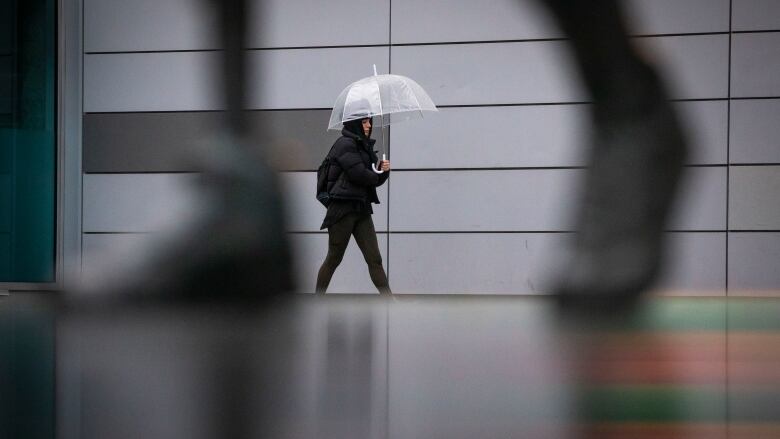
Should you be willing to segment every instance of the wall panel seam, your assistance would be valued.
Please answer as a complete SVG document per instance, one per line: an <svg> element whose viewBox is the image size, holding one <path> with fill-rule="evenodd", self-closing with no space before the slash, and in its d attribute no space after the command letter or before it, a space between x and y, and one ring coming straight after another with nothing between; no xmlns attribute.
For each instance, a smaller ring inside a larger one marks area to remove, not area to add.
<svg viewBox="0 0 780 439"><path fill-rule="evenodd" d="M567 37L540 37L538 38L499 39L452 41L436 41L378 44L357 44L323 45L284 46L262 47L246 47L245 51L273 51L296 50L339 49L364 48L420 47L427 46L494 44L529 43L544 42L554 42L569 41ZM220 52L225 50L220 48L206 48L202 49L175 49L141 50L101 51L89 51L83 52L87 55L145 54L156 53L180 53L203 52ZM644 39L649 38L663 38L709 36L728 35L729 31L714 31L708 32L660 33L631 34L630 38ZM780 30L739 31L734 33L746 34L755 33L776 33Z"/></svg>
<svg viewBox="0 0 780 439"><path fill-rule="evenodd" d="M505 107L534 107L588 105L594 104L592 101L552 101L548 102L517 102L470 104L449 104L437 105L437 108L482 108ZM114 111L95 111L85 112L84 115L140 114L201 113L224 113L226 110L216 109L207 109L205 110L134 110L130 111L126 110ZM332 111L331 107L287 107L283 108L248 108L243 111L249 112L283 112L306 111ZM670 99L670 102L714 102L727 101L729 97L711 97L709 98L680 98ZM780 99L780 97L753 97L747 96L732 98L742 100Z"/></svg>
<svg viewBox="0 0 780 439"><path fill-rule="evenodd" d="M587 170L589 166L540 166L538 167L505 167L449 168L394 168L391 172L405 173L428 172L494 172L517 171ZM198 175L202 172L187 170L173 170L171 171L102 171L98 172L92 171L82 173L90 176L153 175L164 175L168 174L183 175ZM727 169L729 165L725 164L686 164L683 168L720 168ZM279 170L278 173L283 174L291 174L312 173L316 172L316 169L295 169L291 170ZM777 164L735 164L730 166L739 167L755 167L780 166Z"/></svg>

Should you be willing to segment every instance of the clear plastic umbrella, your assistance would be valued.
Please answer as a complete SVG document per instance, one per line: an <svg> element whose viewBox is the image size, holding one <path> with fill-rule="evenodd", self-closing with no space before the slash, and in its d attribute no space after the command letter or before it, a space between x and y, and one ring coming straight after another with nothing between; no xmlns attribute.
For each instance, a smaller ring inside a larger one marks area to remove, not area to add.
<svg viewBox="0 0 780 439"><path fill-rule="evenodd" d="M413 80L405 76L389 74L378 75L374 64L374 75L362 79L351 84L344 89L337 98L332 111L328 128L330 130L340 130L344 122L378 116L374 121L375 126L382 128L391 124L411 119L422 118L425 111L438 111L432 100L420 85ZM384 129L382 135L384 146ZM382 173L374 167L375 172Z"/></svg>

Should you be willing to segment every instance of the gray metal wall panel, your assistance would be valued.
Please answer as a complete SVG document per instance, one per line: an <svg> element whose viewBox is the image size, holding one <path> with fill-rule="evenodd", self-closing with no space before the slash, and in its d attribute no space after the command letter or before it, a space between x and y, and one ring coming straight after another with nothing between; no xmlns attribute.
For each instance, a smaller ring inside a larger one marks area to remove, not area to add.
<svg viewBox="0 0 780 439"><path fill-rule="evenodd" d="M465 0L437 0L421 2L413 0L392 0L392 43L410 43L503 40L560 37L561 35L539 1L532 0L491 0L476 2Z"/></svg>
<svg viewBox="0 0 780 439"><path fill-rule="evenodd" d="M82 264L82 272L83 280L88 282L127 266L133 262L145 257L150 246L158 236L153 233L140 233L126 234L83 234L82 239L83 251Z"/></svg>
<svg viewBox="0 0 780 439"><path fill-rule="evenodd" d="M88 174L83 178L83 232L144 232L157 231L174 226L199 211L191 190L196 176L191 174Z"/></svg>
<svg viewBox="0 0 780 439"><path fill-rule="evenodd" d="M662 275L653 291L669 295L686 295L721 296L725 295L726 281L726 232L717 233L668 233L666 237L668 256L663 265Z"/></svg>
<svg viewBox="0 0 780 439"><path fill-rule="evenodd" d="M549 106L487 107L443 108L438 114L392 126L392 160L394 168L459 168L506 167L580 166L585 164L585 151L591 133L588 117L589 105L556 105ZM726 164L727 103L718 101L707 102L682 102L676 104L685 123L692 143L689 164Z"/></svg>
<svg viewBox="0 0 780 439"><path fill-rule="evenodd" d="M288 230L295 232L304 232L319 231L326 212L325 208L315 199L316 177L316 172L296 172L292 173L281 173L288 205ZM373 220L377 231L387 231L387 182L376 190L381 204L373 206L374 211Z"/></svg>
<svg viewBox="0 0 780 439"><path fill-rule="evenodd" d="M216 87L216 78L213 70L221 55L216 52L186 52L182 53L155 53L84 55L84 112L213 110L221 108L223 103Z"/></svg>
<svg viewBox="0 0 780 439"><path fill-rule="evenodd" d="M539 42L498 43L463 45L405 46L392 48L393 72L415 78L428 92L438 105L569 102L578 102L588 99L572 67L566 42ZM663 72L669 77L671 93L674 98L721 98L727 96L728 74L728 36L722 35L643 38L641 42L651 51L658 52Z"/></svg>
<svg viewBox="0 0 780 439"><path fill-rule="evenodd" d="M399 172L394 175L390 190L391 207L390 226L392 231L550 231L572 229L567 217L573 203L572 192L578 177L583 173L577 170L512 170L508 171L447 171L425 172Z"/></svg>
<svg viewBox="0 0 780 439"><path fill-rule="evenodd" d="M220 92L217 87L215 69L220 58L220 52L180 52L172 53L103 54L85 56L85 112L216 110L224 107ZM249 107L258 109L313 108L330 108L339 92L351 82L371 74L374 62L380 72L387 72L388 48L356 48L248 51L250 67L248 82L255 86L250 88Z"/></svg>
<svg viewBox="0 0 780 439"><path fill-rule="evenodd" d="M730 295L752 295L769 293L780 296L780 233L730 233L729 238L729 279Z"/></svg>
<svg viewBox="0 0 780 439"><path fill-rule="evenodd" d="M780 163L780 112L780 99L772 99L768 100L735 100L731 102L730 158L730 163Z"/></svg>
<svg viewBox="0 0 780 439"><path fill-rule="evenodd" d="M86 0L85 5L85 51L90 52L188 50L214 49L218 47L215 8L206 0ZM263 2L250 2L248 46L253 48L260 47L280 47L387 44L389 36L389 0L336 0L325 2L317 0L272 0ZM366 25L357 27L354 22L357 13Z"/></svg>
<svg viewBox="0 0 780 439"><path fill-rule="evenodd" d="M729 201L729 228L735 230L780 230L780 166L764 166L754 167L747 166L743 167L733 167L730 172Z"/></svg>
<svg viewBox="0 0 780 439"><path fill-rule="evenodd" d="M379 73L388 73L389 51L388 47L365 47L359 48L310 49L290 50L269 50L251 52L250 60L253 64L253 74L250 78L250 82L261 86L251 91L250 104L252 108L272 109L293 108L331 108L340 92L352 82L373 74L372 64L376 64ZM262 68L256 67L259 62Z"/></svg>
<svg viewBox="0 0 780 439"><path fill-rule="evenodd" d="M414 43L437 42L505 40L552 38L563 36L541 2L534 0L492 0L479 2L442 0L419 2L412 0L393 0L392 7L393 43ZM729 0L624 0L632 34L647 34L694 33L728 31L729 19Z"/></svg>
<svg viewBox="0 0 780 439"><path fill-rule="evenodd" d="M690 155L686 163L693 164L727 164L728 112L728 104L724 101L703 101L701 102L679 102L675 104L679 111L680 117L684 124L687 136L690 142Z"/></svg>
<svg viewBox="0 0 780 439"><path fill-rule="evenodd" d="M84 178L84 232L143 232L158 231L185 220L198 212L196 174L87 174ZM314 199L315 176L313 172L281 174L288 205L288 225L290 231L318 231L325 213L324 208ZM386 210L387 190L384 185L377 191L383 204L375 205L374 219L377 230L387 230Z"/></svg>
<svg viewBox="0 0 780 439"><path fill-rule="evenodd" d="M215 112L173 112L169 113L94 113L84 115L84 171L91 173L118 172L168 172L193 171L197 169L192 157L195 145L202 142L217 130L223 113ZM269 154L280 170L313 170L317 168L328 149L339 135L336 131L325 131L330 114L330 110L298 110L294 111L258 111L248 113L251 136L251 145Z"/></svg>
<svg viewBox="0 0 780 439"><path fill-rule="evenodd" d="M749 97L780 96L780 32L775 33L735 34L732 38L732 74L731 95L735 97Z"/></svg>
<svg viewBox="0 0 780 439"><path fill-rule="evenodd" d="M531 233L527 234L392 234L390 244L391 285L396 293L429 294L549 294L544 262L551 262L543 253L554 247L560 247L569 236L562 234L548 234Z"/></svg>
<svg viewBox="0 0 780 439"><path fill-rule="evenodd" d="M396 47L392 47L393 73L404 75L414 78L426 90L437 105L487 104L583 101L587 99L572 69L566 42L524 42L520 43L503 43Z"/></svg>
<svg viewBox="0 0 780 439"><path fill-rule="evenodd" d="M328 234L291 234L291 240L296 257L298 289L303 293L313 293L318 271L327 254L328 246ZM352 238L342 262L334 274L328 289L326 293L361 293L376 294L377 291L370 279L366 264L358 247ZM386 252L387 246L387 237L383 234L378 234L378 243L386 270L387 264Z"/></svg>
<svg viewBox="0 0 780 439"><path fill-rule="evenodd" d="M493 167L574 166L583 164L584 152L583 143L589 139L590 129L587 113L590 107L583 105L556 105L550 106L487 107L445 108L423 119L406 122L392 127L391 159L394 168L460 168Z"/></svg>
<svg viewBox="0 0 780 439"><path fill-rule="evenodd" d="M525 233L521 234L392 234L390 245L390 264L393 289L398 293L431 294L465 293L470 294L549 294L554 280L553 275L562 259L557 257L573 237L568 234ZM725 290L725 233L669 233L666 237L669 248L669 256L664 265L663 276L653 289L655 293L675 295L723 295Z"/></svg>
<svg viewBox="0 0 780 439"><path fill-rule="evenodd" d="M194 145L200 142L217 128L217 119L221 113L203 112L184 112L182 113L116 113L86 114L83 119L83 170L88 173L115 172L157 172L190 171L194 170L192 164L188 163L195 149Z"/></svg>
<svg viewBox="0 0 780 439"><path fill-rule="evenodd" d="M727 32L729 28L729 0L623 0L626 9L626 13L630 20L630 31L635 34L667 34L713 32Z"/></svg>
<svg viewBox="0 0 780 439"><path fill-rule="evenodd" d="M780 3L775 0L733 0L733 13L732 17L733 23L733 30L738 31L761 30L776 30L780 29Z"/></svg>
<svg viewBox="0 0 780 439"><path fill-rule="evenodd" d="M252 26L249 44L253 47L284 47L383 44L389 43L390 0L331 0L327 1L315 0L264 0L262 8L254 8L250 24Z"/></svg>
<svg viewBox="0 0 780 439"><path fill-rule="evenodd" d="M580 170L542 170L397 172L390 189L391 208L390 225L392 231L550 231L571 230L575 191L584 172ZM670 228L677 230L725 230L726 207L726 170L719 168L688 168L688 176L677 204L678 208L671 219Z"/></svg>
<svg viewBox="0 0 780 439"><path fill-rule="evenodd" d="M198 0L84 0L84 48L85 52L108 51L196 50L216 48L215 36L217 21L215 11L208 1Z"/></svg>
<svg viewBox="0 0 780 439"><path fill-rule="evenodd" d="M726 230L726 223L727 173L725 168L715 167L716 168L705 167L703 168L686 168L685 175L675 202L675 208L672 213L668 227L673 230Z"/></svg>
<svg viewBox="0 0 780 439"><path fill-rule="evenodd" d="M725 98L728 94L728 71L729 39L728 35L695 35L691 36L642 38L634 42L643 47L657 63L662 74L666 76L672 98L689 99Z"/></svg>

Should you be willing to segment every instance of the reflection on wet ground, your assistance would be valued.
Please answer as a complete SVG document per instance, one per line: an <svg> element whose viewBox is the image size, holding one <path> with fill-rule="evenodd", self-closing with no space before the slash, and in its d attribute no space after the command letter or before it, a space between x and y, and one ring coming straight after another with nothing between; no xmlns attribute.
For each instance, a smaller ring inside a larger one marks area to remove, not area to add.
<svg viewBox="0 0 780 439"><path fill-rule="evenodd" d="M390 300L363 296L301 297L260 310L176 309L119 309L61 315L57 327L58 430L62 438L197 438L204 437L361 438L780 438L780 298L651 298L631 312L573 316L559 313L552 300L535 297L501 297L405 296ZM9 320L7 305L0 319Z"/></svg>

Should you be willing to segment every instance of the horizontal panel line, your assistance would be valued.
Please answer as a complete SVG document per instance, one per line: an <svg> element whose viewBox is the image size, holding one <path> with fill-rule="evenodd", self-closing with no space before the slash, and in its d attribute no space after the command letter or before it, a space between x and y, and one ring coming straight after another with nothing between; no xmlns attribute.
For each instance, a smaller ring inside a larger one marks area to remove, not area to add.
<svg viewBox="0 0 780 439"><path fill-rule="evenodd" d="M780 29L771 29L767 30L748 30L732 31L732 34L749 34L770 33L780 33Z"/></svg>
<svg viewBox="0 0 780 439"><path fill-rule="evenodd" d="M329 49L374 48L410 47L455 45L497 44L516 43L550 42L565 41L570 39L566 37L539 37L533 38L486 40L425 42L356 44L334 45L283 46L263 47L246 47L244 51L306 50ZM161 53L224 52L223 48L210 48L208 49L172 49L150 50L102 51L85 51L84 55L146 54ZM631 38L651 38L729 35L729 31L715 31L711 32L670 33L646 34L631 34ZM743 33L771 32L773 31L747 31Z"/></svg>
<svg viewBox="0 0 780 439"><path fill-rule="evenodd" d="M588 169L588 166L538 166L534 167L485 167L463 168L394 168L392 172L448 172L471 171L522 171L526 170L530 171L539 170L579 170ZM686 168L724 168L728 165L724 164L687 164L682 167Z"/></svg>
<svg viewBox="0 0 780 439"><path fill-rule="evenodd" d="M400 173L411 172L466 172L475 171L479 172L483 171L487 172L492 171L535 171L558 170L584 170L589 168L586 166L539 166L535 167L486 167L464 168L394 168L392 172ZM196 171L89 171L82 174L87 175L134 175L177 174L191 174L196 175L200 173ZM686 164L683 168L725 168L729 165L723 164ZM285 174L314 173L317 169L289 169L279 170L278 173ZM779 166L774 164L740 165L731 164L732 167L769 166Z"/></svg>
<svg viewBox="0 0 780 439"><path fill-rule="evenodd" d="M508 107L531 106L551 106L574 105L590 105L594 103L593 101L562 101L558 102L539 102L517 103L474 104L449 104L437 105L437 108L465 108L484 107L488 108L493 107ZM684 98L670 99L669 102L700 102L723 101L727 101L728 97L719 97L715 98Z"/></svg>
<svg viewBox="0 0 780 439"><path fill-rule="evenodd" d="M482 231L478 230L474 231L463 230L447 231L398 231L390 230L386 234L395 235L404 234L417 235L426 234L439 235L454 234L452 235L471 234L553 234L576 234L577 230L509 230L487 231ZM664 230L664 233L675 234L686 234L690 233L705 234L726 234L727 230L687 230L683 229L675 230L672 229L668 230Z"/></svg>
<svg viewBox="0 0 780 439"><path fill-rule="evenodd" d="M178 174L189 174L196 175L202 173L195 171L182 171L177 171L116 171L94 172L96 171L83 172L83 175L137 175Z"/></svg>
<svg viewBox="0 0 780 439"><path fill-rule="evenodd" d="M564 102L540 102L518 103L505 103L483 104L449 104L437 105L437 108L477 108L508 107L540 106L552 106L575 105L589 105L593 103L592 101L568 101Z"/></svg>
<svg viewBox="0 0 780 439"><path fill-rule="evenodd" d="M161 54L172 53L201 53L220 52L224 52L224 49L209 48L211 49L174 49L152 50L137 50L115 51L85 51L83 55L113 55L136 54L153 54L157 53Z"/></svg>
<svg viewBox="0 0 780 439"><path fill-rule="evenodd" d="M480 171L534 171L557 170L584 170L589 168L586 166L538 166L534 167L485 167L463 168L394 168L391 172L457 172ZM89 171L82 174L87 175L132 175L136 174L140 175L155 174L192 174L196 175L200 173L196 171L107 171L103 172L97 171ZM683 168L725 168L730 165L724 164L685 164ZM317 172L313 167L312 169L288 169L277 171L282 174L311 173ZM731 167L770 166L780 166L776 164L732 164Z"/></svg>
<svg viewBox="0 0 780 439"><path fill-rule="evenodd" d="M731 229L727 232L732 233L780 233L780 229Z"/></svg>
<svg viewBox="0 0 780 439"><path fill-rule="evenodd" d="M731 99L732 101L737 100L741 101L760 100L775 100L780 99L780 96L746 96L740 97L736 96L732 96Z"/></svg>
<svg viewBox="0 0 780 439"><path fill-rule="evenodd" d="M415 231L405 230L401 231L385 230L377 230L376 233L383 235L419 235L423 234L440 235L452 234L452 235L475 234L483 235L484 234L573 234L578 233L574 230L504 230L490 231L478 230L474 231L462 230L435 231ZM146 235L158 233L153 231L141 232L133 232L121 231L105 232L85 231L81 234L88 235ZM664 233L679 234L693 233L724 234L728 232L725 230L699 230L672 229L663 231ZM327 235L327 230L320 231L288 231L284 233L295 235ZM729 230L730 233L775 233L780 232L780 230Z"/></svg>
<svg viewBox="0 0 780 439"><path fill-rule="evenodd" d="M329 234L327 230L323 230L319 231L289 231L285 232L285 233L293 235L325 235ZM389 232L385 230L376 230L376 233L380 235L385 235L389 234Z"/></svg>
<svg viewBox="0 0 780 439"><path fill-rule="evenodd" d="M437 108L482 108L503 107L552 106L579 105L589 105L594 103L591 101L561 101L559 102L537 102L515 103L504 103L460 104L447 104L437 105ZM153 114L158 113L162 114L175 113L225 113L226 110L216 109L211 109L207 110L144 110L122 111L104 111L84 112L83 115L126 114ZM290 112L299 111L332 111L331 107L300 107L296 108L254 108L245 109L246 112L277 112L286 111ZM716 97L714 98L688 98L670 99L671 102L709 102L728 101L729 97ZM743 98L731 98L741 100L764 99L779 99L776 97L747 97Z"/></svg>
<svg viewBox="0 0 780 439"><path fill-rule="evenodd" d="M242 49L247 52L258 51L295 50L339 49L364 48L386 48L391 46L388 44L380 44L333 45L301 46L256 47L249 47ZM151 50L104 51L88 51L83 54L88 55L107 55L128 54L181 53L187 53L202 52L206 53L213 52L223 52L226 50L219 48L212 48L210 49L173 49Z"/></svg>
<svg viewBox="0 0 780 439"><path fill-rule="evenodd" d="M768 167L776 166L774 167L780 166L780 163L731 163L730 166L733 167Z"/></svg>
<svg viewBox="0 0 780 439"><path fill-rule="evenodd" d="M449 41L437 42L392 43L391 42L390 47L406 47L429 46L456 45L494 44L521 43L546 42L552 42L567 41L571 38L565 37L539 37L535 38L508 39L492 40ZM669 33L645 34L630 34L629 37L634 38L649 38L678 37L701 36L728 35L729 31L714 31L712 32Z"/></svg>
<svg viewBox="0 0 780 439"><path fill-rule="evenodd" d="M142 232L114 231L106 232L108 231L82 231L82 234L87 235L146 235L156 233L151 231Z"/></svg>
<svg viewBox="0 0 780 439"><path fill-rule="evenodd" d="M145 110L123 111L107 111L85 112L82 115L95 115L118 114L154 114L158 113L162 114L177 113L187 114L188 113L210 113L221 114L226 113L226 110L218 109L211 109L209 110ZM283 108L261 109L245 109L244 112L284 112L307 111L332 111L332 108L309 107L310 108Z"/></svg>
<svg viewBox="0 0 780 439"><path fill-rule="evenodd" d="M99 232L93 231L83 231L82 234L87 235L148 235L160 233L159 231L132 232L124 231L113 231L109 232L103 231ZM290 231L284 232L288 234L299 235L305 235L309 234L316 235L327 235L327 229L322 231ZM385 230L377 230L376 233L379 234L388 234L389 232Z"/></svg>
<svg viewBox="0 0 780 439"><path fill-rule="evenodd" d="M508 230L486 231L451 230L447 231L410 231L406 230L402 231L398 231L390 230L388 234L394 235L405 234L414 235L427 234L438 235L451 234L455 235L468 234L571 234L575 233L574 231L556 230L527 231L519 230Z"/></svg>

